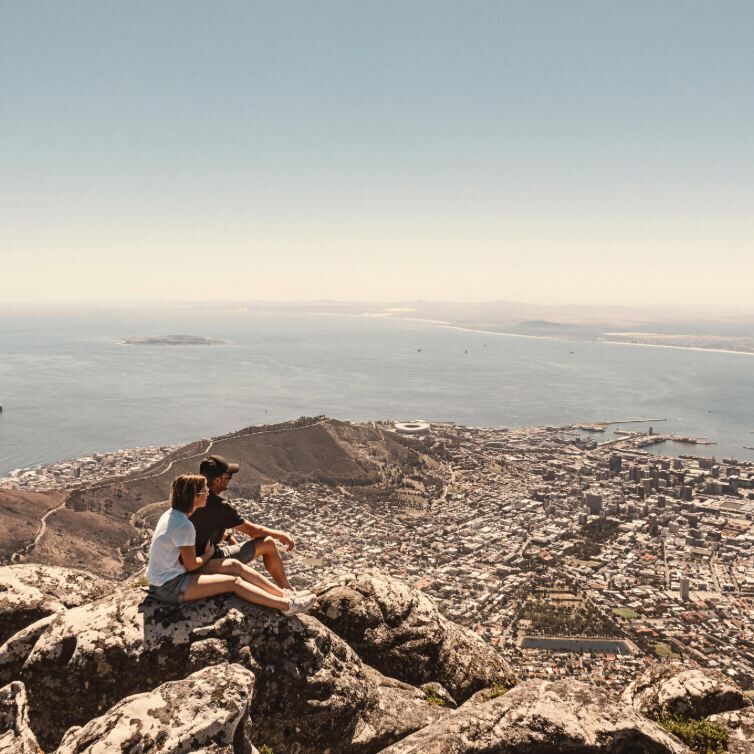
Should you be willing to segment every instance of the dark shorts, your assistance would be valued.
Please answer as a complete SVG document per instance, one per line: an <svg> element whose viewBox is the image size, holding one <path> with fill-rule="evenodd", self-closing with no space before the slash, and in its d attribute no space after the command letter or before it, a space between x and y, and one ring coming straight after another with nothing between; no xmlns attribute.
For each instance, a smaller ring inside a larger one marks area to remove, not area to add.
<svg viewBox="0 0 754 754"><path fill-rule="evenodd" d="M242 544L230 545L220 545L216 547L212 559L221 558L232 558L243 563L248 563L254 560L256 551L256 540L249 540Z"/></svg>
<svg viewBox="0 0 754 754"><path fill-rule="evenodd" d="M149 585L148 592L151 597L159 601L174 604L180 604L183 600L183 596L190 583L192 575L191 573L185 573L177 576L160 586Z"/></svg>

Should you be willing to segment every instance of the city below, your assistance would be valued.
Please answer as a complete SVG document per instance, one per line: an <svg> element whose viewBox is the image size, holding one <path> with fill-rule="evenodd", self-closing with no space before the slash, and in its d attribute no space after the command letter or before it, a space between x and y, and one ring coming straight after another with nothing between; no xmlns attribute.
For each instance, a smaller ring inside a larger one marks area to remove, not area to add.
<svg viewBox="0 0 754 754"><path fill-rule="evenodd" d="M357 486L301 479L295 484L274 482L226 494L250 519L292 532L298 544L286 563L297 584L342 579L345 574L374 569L402 578L432 596L448 617L469 627L503 651L521 678L578 677L618 691L649 665L665 658L681 657L686 665L718 668L747 690L754 686L754 463L694 456L662 457L645 450L660 438L649 427L600 443L600 425L495 429L421 422L341 424L345 429L396 437L409 452L402 465L386 465L380 493ZM177 452L173 447L126 450L10 474L0 487L25 491L71 488L94 489L111 477L136 478ZM156 504L145 505L140 539L135 542L134 570L145 564L145 547ZM26 561L28 553L14 555L13 562ZM363 456L375 452L356 444Z"/></svg>

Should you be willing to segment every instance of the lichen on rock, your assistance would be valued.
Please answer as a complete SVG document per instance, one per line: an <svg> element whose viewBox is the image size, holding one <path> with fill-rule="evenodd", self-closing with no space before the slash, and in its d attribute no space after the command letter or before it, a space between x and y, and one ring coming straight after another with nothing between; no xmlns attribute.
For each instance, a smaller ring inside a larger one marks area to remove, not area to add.
<svg viewBox="0 0 754 754"><path fill-rule="evenodd" d="M44 617L68 608L79 606L103 596L113 588L112 582L82 570L62 567L34 564L16 564L0 567L0 645L20 630Z"/></svg>
<svg viewBox="0 0 754 754"><path fill-rule="evenodd" d="M158 751L162 754L181 754L209 746L218 751L226 750L233 753L251 751L250 736L249 707L254 685L254 675L239 665L225 663L200 670L184 679L165 683L154 690L123 699L101 716L90 721L82 727L72 728L64 737L56 754L83 754L95 747L97 751Z"/></svg>

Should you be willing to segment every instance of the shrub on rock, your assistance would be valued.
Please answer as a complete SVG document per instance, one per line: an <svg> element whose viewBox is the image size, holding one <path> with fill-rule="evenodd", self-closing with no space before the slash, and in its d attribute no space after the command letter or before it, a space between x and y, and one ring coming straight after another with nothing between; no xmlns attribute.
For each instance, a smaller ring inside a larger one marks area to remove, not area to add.
<svg viewBox="0 0 754 754"><path fill-rule="evenodd" d="M723 754L728 751L728 736L724 727L716 723L690 718L683 719L679 718L669 718L661 721L662 726L678 738L697 754Z"/></svg>

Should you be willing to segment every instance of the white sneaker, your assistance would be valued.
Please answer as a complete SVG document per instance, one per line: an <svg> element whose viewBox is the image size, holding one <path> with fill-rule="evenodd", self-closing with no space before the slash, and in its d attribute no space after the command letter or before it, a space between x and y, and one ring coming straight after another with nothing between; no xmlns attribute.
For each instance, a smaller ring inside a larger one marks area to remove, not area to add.
<svg viewBox="0 0 754 754"><path fill-rule="evenodd" d="M283 589L283 598L289 600L293 599L298 596L310 595L315 594L307 589L302 589L298 590L294 589Z"/></svg>
<svg viewBox="0 0 754 754"><path fill-rule="evenodd" d="M290 600L288 609L283 611L282 614L287 617L291 617L300 613L304 613L310 609L310 608L316 600L316 595L306 594L308 595L297 594Z"/></svg>

